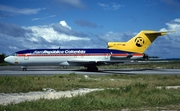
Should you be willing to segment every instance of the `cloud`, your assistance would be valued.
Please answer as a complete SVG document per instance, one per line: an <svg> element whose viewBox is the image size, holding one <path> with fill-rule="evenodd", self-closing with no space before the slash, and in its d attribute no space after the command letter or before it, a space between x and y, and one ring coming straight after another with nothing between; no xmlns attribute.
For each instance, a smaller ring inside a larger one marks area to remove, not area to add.
<svg viewBox="0 0 180 111"><path fill-rule="evenodd" d="M0 53L3 53L10 54L16 51L25 49L38 48L50 48L67 47L71 48L75 46L77 47L82 45L79 44L83 44L86 40L86 42L91 43L88 41L92 40L86 35L88 34L78 32L73 30L66 27L67 23L65 24L64 25L65 21L62 23L57 23L48 25L34 26L20 26L13 24L4 23L0 23L1 27L0 28L0 39L1 37L0 45L1 43L0 49ZM66 32L65 30L66 28Z"/></svg>
<svg viewBox="0 0 180 111"><path fill-rule="evenodd" d="M178 18L173 21L179 23L180 23L180 18Z"/></svg>
<svg viewBox="0 0 180 111"><path fill-rule="evenodd" d="M72 28L68 25L67 24L64 20L59 22L61 23L60 24L65 27L69 29L70 31L71 29Z"/></svg>
<svg viewBox="0 0 180 111"><path fill-rule="evenodd" d="M60 23L56 23L52 25L52 28L59 33L63 33L64 34L73 36L84 37L84 38L88 37L88 35L82 32L78 31L76 31L72 30L70 26L69 27L65 21L60 21Z"/></svg>
<svg viewBox="0 0 180 111"><path fill-rule="evenodd" d="M47 41L51 43L53 43L55 41L59 41L59 43L62 43L67 41L80 40L89 40L89 38L85 37L82 38L72 34L70 34L72 35L68 34L68 30L65 34L62 30L61 32L56 30L54 30L53 26L55 25L53 24L49 25L37 26L33 26L27 27L27 28L32 30L33 34L32 32L32 37L29 39L32 41L39 41L39 38L43 38ZM63 28L63 27L64 26L60 27Z"/></svg>
<svg viewBox="0 0 180 111"><path fill-rule="evenodd" d="M167 23L166 24L167 28L161 28L160 31L163 31L172 30L176 32L172 32L162 37L157 38L157 39L153 44L147 51L148 52L155 55L156 54L161 57L166 57L170 58L170 57L174 58L172 57L178 57L179 59L180 55L180 51L179 53L180 45L180 37L179 39L180 35L180 18L177 18Z"/></svg>
<svg viewBox="0 0 180 111"><path fill-rule="evenodd" d="M152 44L145 52L146 53L149 55L154 56L158 56L164 58L179 58L180 56L180 51L179 53L180 47L180 18L177 18L171 21L166 23L167 28L161 28L160 31L174 30L175 32L168 33L167 35L161 37L161 36L156 39ZM99 34L97 35L98 41L101 45L102 41L104 44L111 41L114 42L114 41L125 42L132 38L133 37L140 32L126 32L120 33L111 31L104 34Z"/></svg>
<svg viewBox="0 0 180 111"><path fill-rule="evenodd" d="M86 27L95 28L102 28L102 26L99 26L95 23L89 22L91 21L83 20L76 20L75 23L82 27Z"/></svg>
<svg viewBox="0 0 180 111"><path fill-rule="evenodd" d="M124 33L110 31L106 33L102 34L98 33L96 34L90 33L86 33L74 30L73 29L66 21L61 22L53 23L49 25L29 26L20 26L13 24L4 23L0 22L0 39L1 37L0 44L0 53L3 53L10 54L16 51L24 49L37 48L59 48L57 47L66 48L106 48L106 46L107 42L114 41L125 42L132 38L134 36L140 32L122 32ZM180 57L179 48L180 50L180 37L179 39L180 33L180 18L177 18L167 23L165 28L161 28L160 30L175 30L175 32L174 32L162 37L158 37L148 49L145 53L149 55L163 57L169 57L167 58L174 57Z"/></svg>
<svg viewBox="0 0 180 111"><path fill-rule="evenodd" d="M0 32L1 34L15 37L24 37L26 33L31 33L31 30L26 30L19 26L14 24L9 24L2 22L0 22L0 27L1 25L0 30Z"/></svg>
<svg viewBox="0 0 180 111"><path fill-rule="evenodd" d="M125 42L132 38L134 35L133 33L126 32L122 33L114 32L111 31L105 34L98 34L98 38L99 40L105 42L103 43L112 42Z"/></svg>
<svg viewBox="0 0 180 111"><path fill-rule="evenodd" d="M55 0L61 4L63 3L64 4L70 6L72 6L77 8L81 8L85 7L85 6L81 0Z"/></svg>
<svg viewBox="0 0 180 111"><path fill-rule="evenodd" d="M40 18L33 18L32 21L42 20L52 18L57 16L55 15L51 15L46 17Z"/></svg>
<svg viewBox="0 0 180 111"><path fill-rule="evenodd" d="M178 13L179 13L180 7L180 2L177 0L161 0L162 2L163 3L168 6L167 9L169 11L171 11L171 13L175 13L173 12Z"/></svg>
<svg viewBox="0 0 180 111"><path fill-rule="evenodd" d="M165 3L166 3L166 4L171 6L175 8L180 8L180 2L176 0L160 0Z"/></svg>
<svg viewBox="0 0 180 111"><path fill-rule="evenodd" d="M8 12L16 14L22 14L27 15L36 14L40 11L45 9L46 8L42 8L30 9L29 8L21 9L13 7L0 4L0 11Z"/></svg>
<svg viewBox="0 0 180 111"><path fill-rule="evenodd" d="M175 36L179 36L180 34L180 18L177 18L173 20L167 23L166 22L167 28L163 28L160 30L172 30L176 32L170 33L170 35Z"/></svg>
<svg viewBox="0 0 180 111"><path fill-rule="evenodd" d="M125 6L126 5L122 5L115 3L111 3L107 4L103 3L99 3L97 4L105 10L118 10L120 8Z"/></svg>

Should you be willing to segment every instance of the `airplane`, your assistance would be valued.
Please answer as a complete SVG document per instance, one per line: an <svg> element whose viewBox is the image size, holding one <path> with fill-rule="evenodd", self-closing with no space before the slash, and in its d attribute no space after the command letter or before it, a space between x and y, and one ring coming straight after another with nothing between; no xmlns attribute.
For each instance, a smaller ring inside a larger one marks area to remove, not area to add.
<svg viewBox="0 0 180 111"><path fill-rule="evenodd" d="M162 36L168 33L168 31L159 31L147 30L143 30L134 37L128 41L126 42L108 42L108 47L106 48L87 48L70 48L63 49L59 48L55 49L30 49L18 51L9 56L5 58L5 61L11 64L18 65L25 71L27 70L27 66L42 66L46 65L69 66L83 66L87 68L87 70L92 71L98 71L98 70L97 66L102 65L114 64L119 63L124 63L124 61L129 60L135 60L142 59L146 58L146 54L144 54L145 51L158 36Z"/></svg>

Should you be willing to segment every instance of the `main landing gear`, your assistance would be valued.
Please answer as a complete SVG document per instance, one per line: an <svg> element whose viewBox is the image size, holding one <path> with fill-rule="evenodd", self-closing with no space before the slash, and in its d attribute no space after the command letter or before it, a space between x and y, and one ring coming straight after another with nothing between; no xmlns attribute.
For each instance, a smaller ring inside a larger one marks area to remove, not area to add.
<svg viewBox="0 0 180 111"><path fill-rule="evenodd" d="M91 65L87 66L86 66L88 71L90 71L97 72L98 70L99 69L95 66Z"/></svg>
<svg viewBox="0 0 180 111"><path fill-rule="evenodd" d="M27 66L21 66L22 71L27 71Z"/></svg>

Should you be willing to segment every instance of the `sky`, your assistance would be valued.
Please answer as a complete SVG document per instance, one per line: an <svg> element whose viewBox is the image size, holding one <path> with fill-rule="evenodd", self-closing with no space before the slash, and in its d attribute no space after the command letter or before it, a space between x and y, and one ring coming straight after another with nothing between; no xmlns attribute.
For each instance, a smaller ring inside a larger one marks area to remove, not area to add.
<svg viewBox="0 0 180 111"><path fill-rule="evenodd" d="M122 42L126 42L137 34L142 30L155 30L159 31L174 30L175 32L169 34L164 36L158 37L153 43L146 51L145 53L151 56L158 56L162 58L180 58L180 0L0 0L0 53L5 53L7 56L17 51L26 49L47 48L107 48L107 42L113 42L111 41Z"/></svg>

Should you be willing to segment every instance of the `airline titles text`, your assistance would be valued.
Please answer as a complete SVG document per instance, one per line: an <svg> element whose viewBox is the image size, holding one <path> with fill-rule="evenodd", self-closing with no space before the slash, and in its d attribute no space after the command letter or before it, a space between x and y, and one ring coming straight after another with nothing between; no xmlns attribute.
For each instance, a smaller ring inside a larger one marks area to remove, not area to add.
<svg viewBox="0 0 180 111"><path fill-rule="evenodd" d="M33 54L84 54L87 52L84 50L50 50L52 51L46 50L42 50L44 51L34 51Z"/></svg>

